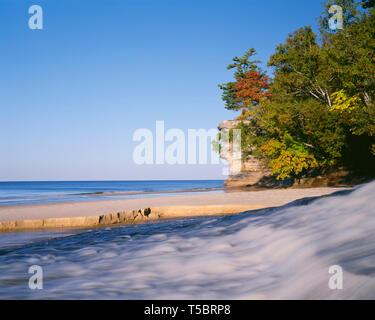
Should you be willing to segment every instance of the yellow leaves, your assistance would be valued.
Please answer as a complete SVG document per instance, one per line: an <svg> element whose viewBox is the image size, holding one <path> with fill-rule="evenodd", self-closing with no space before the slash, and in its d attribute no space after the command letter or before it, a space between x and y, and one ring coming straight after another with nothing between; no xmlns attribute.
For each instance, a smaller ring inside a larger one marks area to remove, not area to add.
<svg viewBox="0 0 375 320"><path fill-rule="evenodd" d="M275 139L272 139L267 142L267 143L260 147L259 151L265 156L268 158L273 158L279 154L281 149L284 147L285 147L282 143Z"/></svg>
<svg viewBox="0 0 375 320"><path fill-rule="evenodd" d="M355 110L361 107L361 102L362 102L358 95L353 95L355 96L350 97L346 94L344 90L340 90L340 91L333 93L334 100L331 109L331 111L337 111L341 113L347 112L350 113Z"/></svg>
<svg viewBox="0 0 375 320"><path fill-rule="evenodd" d="M268 165L272 169L272 173L276 176L277 180L284 180L294 175L297 175L301 173L306 170L318 167L318 163L314 156L309 153L305 150L295 141L291 144L285 141L281 142L275 139L272 139L261 147L260 146L260 151L264 156L270 160Z"/></svg>
<svg viewBox="0 0 375 320"><path fill-rule="evenodd" d="M375 144L372 144L370 148L370 152L373 153L371 154L375 156Z"/></svg>
<svg viewBox="0 0 375 320"><path fill-rule="evenodd" d="M339 117L340 124L344 124L345 126L349 128L350 132L355 135L363 135L368 129L368 124L371 123L371 119L370 110L366 106L365 102L360 98L359 94L350 97L343 91L345 90L341 90L333 94L334 98L333 104L330 111L337 112Z"/></svg>
<svg viewBox="0 0 375 320"><path fill-rule="evenodd" d="M245 120L249 117L248 112L245 111L245 109L243 109L240 116L237 117L236 120Z"/></svg>
<svg viewBox="0 0 375 320"><path fill-rule="evenodd" d="M259 103L256 105L254 105L252 100L251 99L247 99L243 101L243 103L241 115L236 118L236 120L241 120L258 119L262 118L263 111L267 108L269 108L270 104L271 103L269 99L264 97L259 99Z"/></svg>
<svg viewBox="0 0 375 320"><path fill-rule="evenodd" d="M291 126L293 125L293 120L291 116L289 115L291 114L281 114L278 116L278 120L281 125L286 126L288 125Z"/></svg>
<svg viewBox="0 0 375 320"><path fill-rule="evenodd" d="M315 168L319 165L316 160L312 155L306 154L301 154L297 156L292 154L289 150L283 150L278 158L271 160L269 164L273 171L273 174L277 176L277 180L283 180L293 175L297 175L301 173L305 170Z"/></svg>

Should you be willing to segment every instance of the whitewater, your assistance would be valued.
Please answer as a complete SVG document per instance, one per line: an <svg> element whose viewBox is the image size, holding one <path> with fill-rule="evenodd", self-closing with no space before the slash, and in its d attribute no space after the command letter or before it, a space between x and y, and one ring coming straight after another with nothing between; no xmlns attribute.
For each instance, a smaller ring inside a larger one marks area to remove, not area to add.
<svg viewBox="0 0 375 320"><path fill-rule="evenodd" d="M326 197L300 200L283 207L236 214L229 216L180 219L139 225L85 230L4 234L0 235L0 299L375 299L375 182L356 187L353 191L342 191ZM28 268L33 265L40 265L43 270L43 290L30 290ZM340 266L343 272L343 290L332 290L329 285L331 266Z"/></svg>

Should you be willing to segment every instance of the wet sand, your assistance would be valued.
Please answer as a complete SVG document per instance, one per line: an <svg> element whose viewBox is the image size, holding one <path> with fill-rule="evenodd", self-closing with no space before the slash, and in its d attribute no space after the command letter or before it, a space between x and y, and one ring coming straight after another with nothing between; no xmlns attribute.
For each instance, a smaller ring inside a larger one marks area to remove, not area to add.
<svg viewBox="0 0 375 320"><path fill-rule="evenodd" d="M131 224L152 220L198 216L223 215L264 208L281 206L298 199L309 197L316 197L342 190L344 188L313 188L309 189L291 189L225 193L219 194L196 194L176 196L130 199L103 200L83 202L57 203L26 205L0 206L0 231L30 230L64 228L82 228L120 224Z"/></svg>

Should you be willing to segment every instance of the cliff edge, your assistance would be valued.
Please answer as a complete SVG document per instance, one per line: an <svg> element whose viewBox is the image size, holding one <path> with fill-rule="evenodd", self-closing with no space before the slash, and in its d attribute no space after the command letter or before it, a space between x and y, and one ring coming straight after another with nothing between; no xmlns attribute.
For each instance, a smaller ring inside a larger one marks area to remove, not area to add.
<svg viewBox="0 0 375 320"><path fill-rule="evenodd" d="M229 147L221 151L221 157L228 162L229 168L229 175L223 186L229 189L253 189L276 188L302 188L327 187L345 185L353 185L366 182L366 178L357 176L344 168L340 168L334 171L323 174L318 172L310 174L311 175L298 179L287 179L283 181L277 179L272 175L272 171L268 167L264 159L260 157L252 156L242 157L234 156L233 147L233 142L229 142ZM242 122L238 120L226 120L219 124L218 129L221 133L228 132L232 129L234 129Z"/></svg>

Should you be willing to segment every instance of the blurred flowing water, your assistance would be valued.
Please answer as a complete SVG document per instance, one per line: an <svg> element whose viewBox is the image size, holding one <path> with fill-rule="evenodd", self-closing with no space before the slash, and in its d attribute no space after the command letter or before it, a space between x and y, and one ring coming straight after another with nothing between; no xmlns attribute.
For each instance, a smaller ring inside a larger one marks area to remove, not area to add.
<svg viewBox="0 0 375 320"><path fill-rule="evenodd" d="M281 208L244 213L229 216L182 219L132 226L58 232L37 232L0 234L0 299L7 299L175 299L375 299L375 182L357 188L352 192L344 191L328 197L300 200ZM32 265L41 265L44 273L44 289L31 291L28 286L28 268ZM343 290L331 290L328 285L331 275L328 271L331 265L340 265L343 270Z"/></svg>

